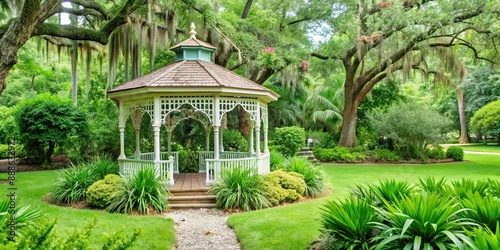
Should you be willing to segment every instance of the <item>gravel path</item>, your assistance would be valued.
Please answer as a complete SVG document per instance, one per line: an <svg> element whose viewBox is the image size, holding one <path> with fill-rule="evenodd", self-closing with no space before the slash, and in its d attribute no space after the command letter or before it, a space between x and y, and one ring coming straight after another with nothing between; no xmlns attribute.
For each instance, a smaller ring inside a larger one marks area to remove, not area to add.
<svg viewBox="0 0 500 250"><path fill-rule="evenodd" d="M228 215L221 211L213 209L193 209L189 210L172 210L165 216L171 218L172 218L175 224L176 238L176 245L175 249L180 250L200 250L204 249L217 250L237 250L241 249L234 233L232 229L227 226L226 222Z"/></svg>

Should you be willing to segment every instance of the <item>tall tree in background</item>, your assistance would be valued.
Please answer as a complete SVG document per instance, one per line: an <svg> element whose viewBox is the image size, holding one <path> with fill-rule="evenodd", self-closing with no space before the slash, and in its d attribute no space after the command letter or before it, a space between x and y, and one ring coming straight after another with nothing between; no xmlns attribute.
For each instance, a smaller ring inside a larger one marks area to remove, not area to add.
<svg viewBox="0 0 500 250"><path fill-rule="evenodd" d="M470 50L471 57L487 59L491 61L499 58L499 53L491 49L487 50L481 50L477 48L496 48L494 28L497 24L500 11L499 1L480 0L476 1L446 0L437 1L423 0L375 1L366 0L352 1L346 0L335 3L330 24L334 33L329 42L311 56L325 60L339 60L344 68L345 78L344 89L345 97L342 128L339 145L349 147L356 146L356 119L358 105L374 86L393 72L398 71L409 72L414 65L419 65L427 54L429 48L462 46Z"/></svg>

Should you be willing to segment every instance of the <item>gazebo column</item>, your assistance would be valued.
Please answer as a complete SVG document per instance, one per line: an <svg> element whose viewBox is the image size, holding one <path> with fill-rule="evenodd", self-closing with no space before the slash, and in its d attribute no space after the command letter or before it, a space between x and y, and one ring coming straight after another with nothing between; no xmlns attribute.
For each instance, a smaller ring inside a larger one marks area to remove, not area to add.
<svg viewBox="0 0 500 250"><path fill-rule="evenodd" d="M138 157L140 154L140 136L141 118L142 114L141 113L139 110L135 110L132 119L135 131L135 136L136 148L135 153Z"/></svg>
<svg viewBox="0 0 500 250"><path fill-rule="evenodd" d="M167 135L167 150L169 157L171 154L171 140L172 136L173 128L168 127L167 129L166 127Z"/></svg>
<svg viewBox="0 0 500 250"><path fill-rule="evenodd" d="M120 154L118 158L119 159L126 159L125 151L124 146L124 141L125 123L125 115L124 108L122 102L119 102L119 127L120 145Z"/></svg>
<svg viewBox="0 0 500 250"><path fill-rule="evenodd" d="M223 141L223 128L222 125L219 129L219 146L220 148L219 147L220 152L224 152Z"/></svg>
<svg viewBox="0 0 500 250"><path fill-rule="evenodd" d="M205 138L206 140L205 151L209 151L210 147L210 127L206 126L205 129L205 134L206 138Z"/></svg>
<svg viewBox="0 0 500 250"><path fill-rule="evenodd" d="M261 120L260 113L260 106L261 105L257 104L257 111L255 123L256 137L256 152L258 157L260 157L261 154L260 135Z"/></svg>
<svg viewBox="0 0 500 250"><path fill-rule="evenodd" d="M264 123L264 129L263 133L264 137L264 153L269 153L268 142L268 126L267 128L266 123Z"/></svg>
<svg viewBox="0 0 500 250"><path fill-rule="evenodd" d="M160 173L160 164L161 160L160 151L160 139L161 117L161 106L160 99L157 95L154 99L154 114L153 121L154 141L154 162L156 173L158 176Z"/></svg>
<svg viewBox="0 0 500 250"><path fill-rule="evenodd" d="M220 145L219 138L219 126L213 126L214 134L214 159L216 160L220 159L219 154L220 156L220 148L219 143Z"/></svg>
<svg viewBox="0 0 500 250"><path fill-rule="evenodd" d="M253 121L249 121L249 127L250 131L249 136L249 147L250 151L249 152L252 157L254 153L254 125Z"/></svg>

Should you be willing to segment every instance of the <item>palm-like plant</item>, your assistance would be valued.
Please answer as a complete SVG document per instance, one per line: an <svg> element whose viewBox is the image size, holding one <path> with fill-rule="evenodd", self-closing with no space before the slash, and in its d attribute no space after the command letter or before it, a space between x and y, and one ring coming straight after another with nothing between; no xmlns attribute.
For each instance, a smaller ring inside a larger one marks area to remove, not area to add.
<svg viewBox="0 0 500 250"><path fill-rule="evenodd" d="M461 208L458 202L451 197L445 197L435 194L421 194L394 200L394 203L385 202L385 209L378 209L379 213L386 223L374 222L374 226L382 231L382 234L374 238L378 243L376 249L465 249L464 243L469 246L473 245L471 238L465 235L463 228L469 226L476 226L477 224L466 218L461 218L461 215L469 209Z"/></svg>
<svg viewBox="0 0 500 250"><path fill-rule="evenodd" d="M489 184L488 182L483 180L473 181L472 180L463 178L461 181L456 181L452 182L452 187L447 190L449 192L453 193L460 198L464 198L466 197L468 193L475 193L477 192L480 196L485 197L487 194L489 188Z"/></svg>
<svg viewBox="0 0 500 250"><path fill-rule="evenodd" d="M394 179L390 179L382 181L380 179L378 185L370 185L369 188L374 197L375 204L378 206L382 206L385 204L389 204L393 203L397 200L411 195L414 191L414 186L405 181L398 181Z"/></svg>
<svg viewBox="0 0 500 250"><path fill-rule="evenodd" d="M131 176L126 175L122 176L124 183L120 191L119 191L113 195L111 204L107 208L108 211L117 212L128 213L135 209L142 213L149 214L150 207L159 212L161 212L168 208L168 202L167 197L169 194L164 184L156 177L155 170L149 167L141 170L135 175Z"/></svg>
<svg viewBox="0 0 500 250"><path fill-rule="evenodd" d="M11 200L7 198L0 201L0 243L5 243L9 237L8 235L10 226L10 221L13 216L15 219L15 229L16 236L22 235L21 230L22 229L34 223L41 215L39 209L34 209L29 206L21 206L17 205L14 209L14 214L10 214L9 211L11 203Z"/></svg>
<svg viewBox="0 0 500 250"><path fill-rule="evenodd" d="M500 249L500 228L497 221L496 229L497 228L495 233L494 233L488 228L473 228L473 232L467 232L469 236L473 238L474 240L474 249L483 250L495 250Z"/></svg>
<svg viewBox="0 0 500 250"><path fill-rule="evenodd" d="M462 207L472 209L465 212L465 216L472 219L478 223L483 225L489 228L493 232L497 230L497 225L500 220L500 201L496 199L491 195L483 197L478 193L473 193L469 192L461 201Z"/></svg>
<svg viewBox="0 0 500 250"><path fill-rule="evenodd" d="M428 175L425 179L419 178L419 183L418 181L417 186L423 191L429 193L435 193L442 194L445 192L446 188L446 180L443 176L441 179L437 180L433 177L429 176Z"/></svg>
<svg viewBox="0 0 500 250"><path fill-rule="evenodd" d="M328 201L322 209L321 215L322 231L324 232L323 239L319 244L322 249L369 249L372 245L372 237L376 234L376 230L374 222L381 222L374 208L365 200L350 196L342 201Z"/></svg>
<svg viewBox="0 0 500 250"><path fill-rule="evenodd" d="M305 191L305 195L309 197L315 197L320 195L326 192L327 188L326 179L324 174L322 170L314 166L304 157L292 157L286 159L284 163L284 169L289 172L295 172L303 175L306 186Z"/></svg>
<svg viewBox="0 0 500 250"><path fill-rule="evenodd" d="M241 209L245 211L266 208L270 206L270 204L264 192L264 185L259 175L247 169L235 168L235 169L222 172L219 180L215 183L209 191L209 194L216 195L216 207L218 208L227 210L232 209Z"/></svg>

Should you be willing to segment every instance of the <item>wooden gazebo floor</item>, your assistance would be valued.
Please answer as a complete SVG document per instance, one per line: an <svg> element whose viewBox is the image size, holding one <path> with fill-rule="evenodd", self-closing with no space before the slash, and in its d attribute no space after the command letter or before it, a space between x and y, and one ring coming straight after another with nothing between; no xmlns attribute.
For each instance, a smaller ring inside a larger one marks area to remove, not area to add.
<svg viewBox="0 0 500 250"><path fill-rule="evenodd" d="M201 190L208 190L210 187L206 185L206 174L204 173L180 173L178 174L174 174L174 179L175 183L174 186L170 187L169 190L172 191L178 191Z"/></svg>

